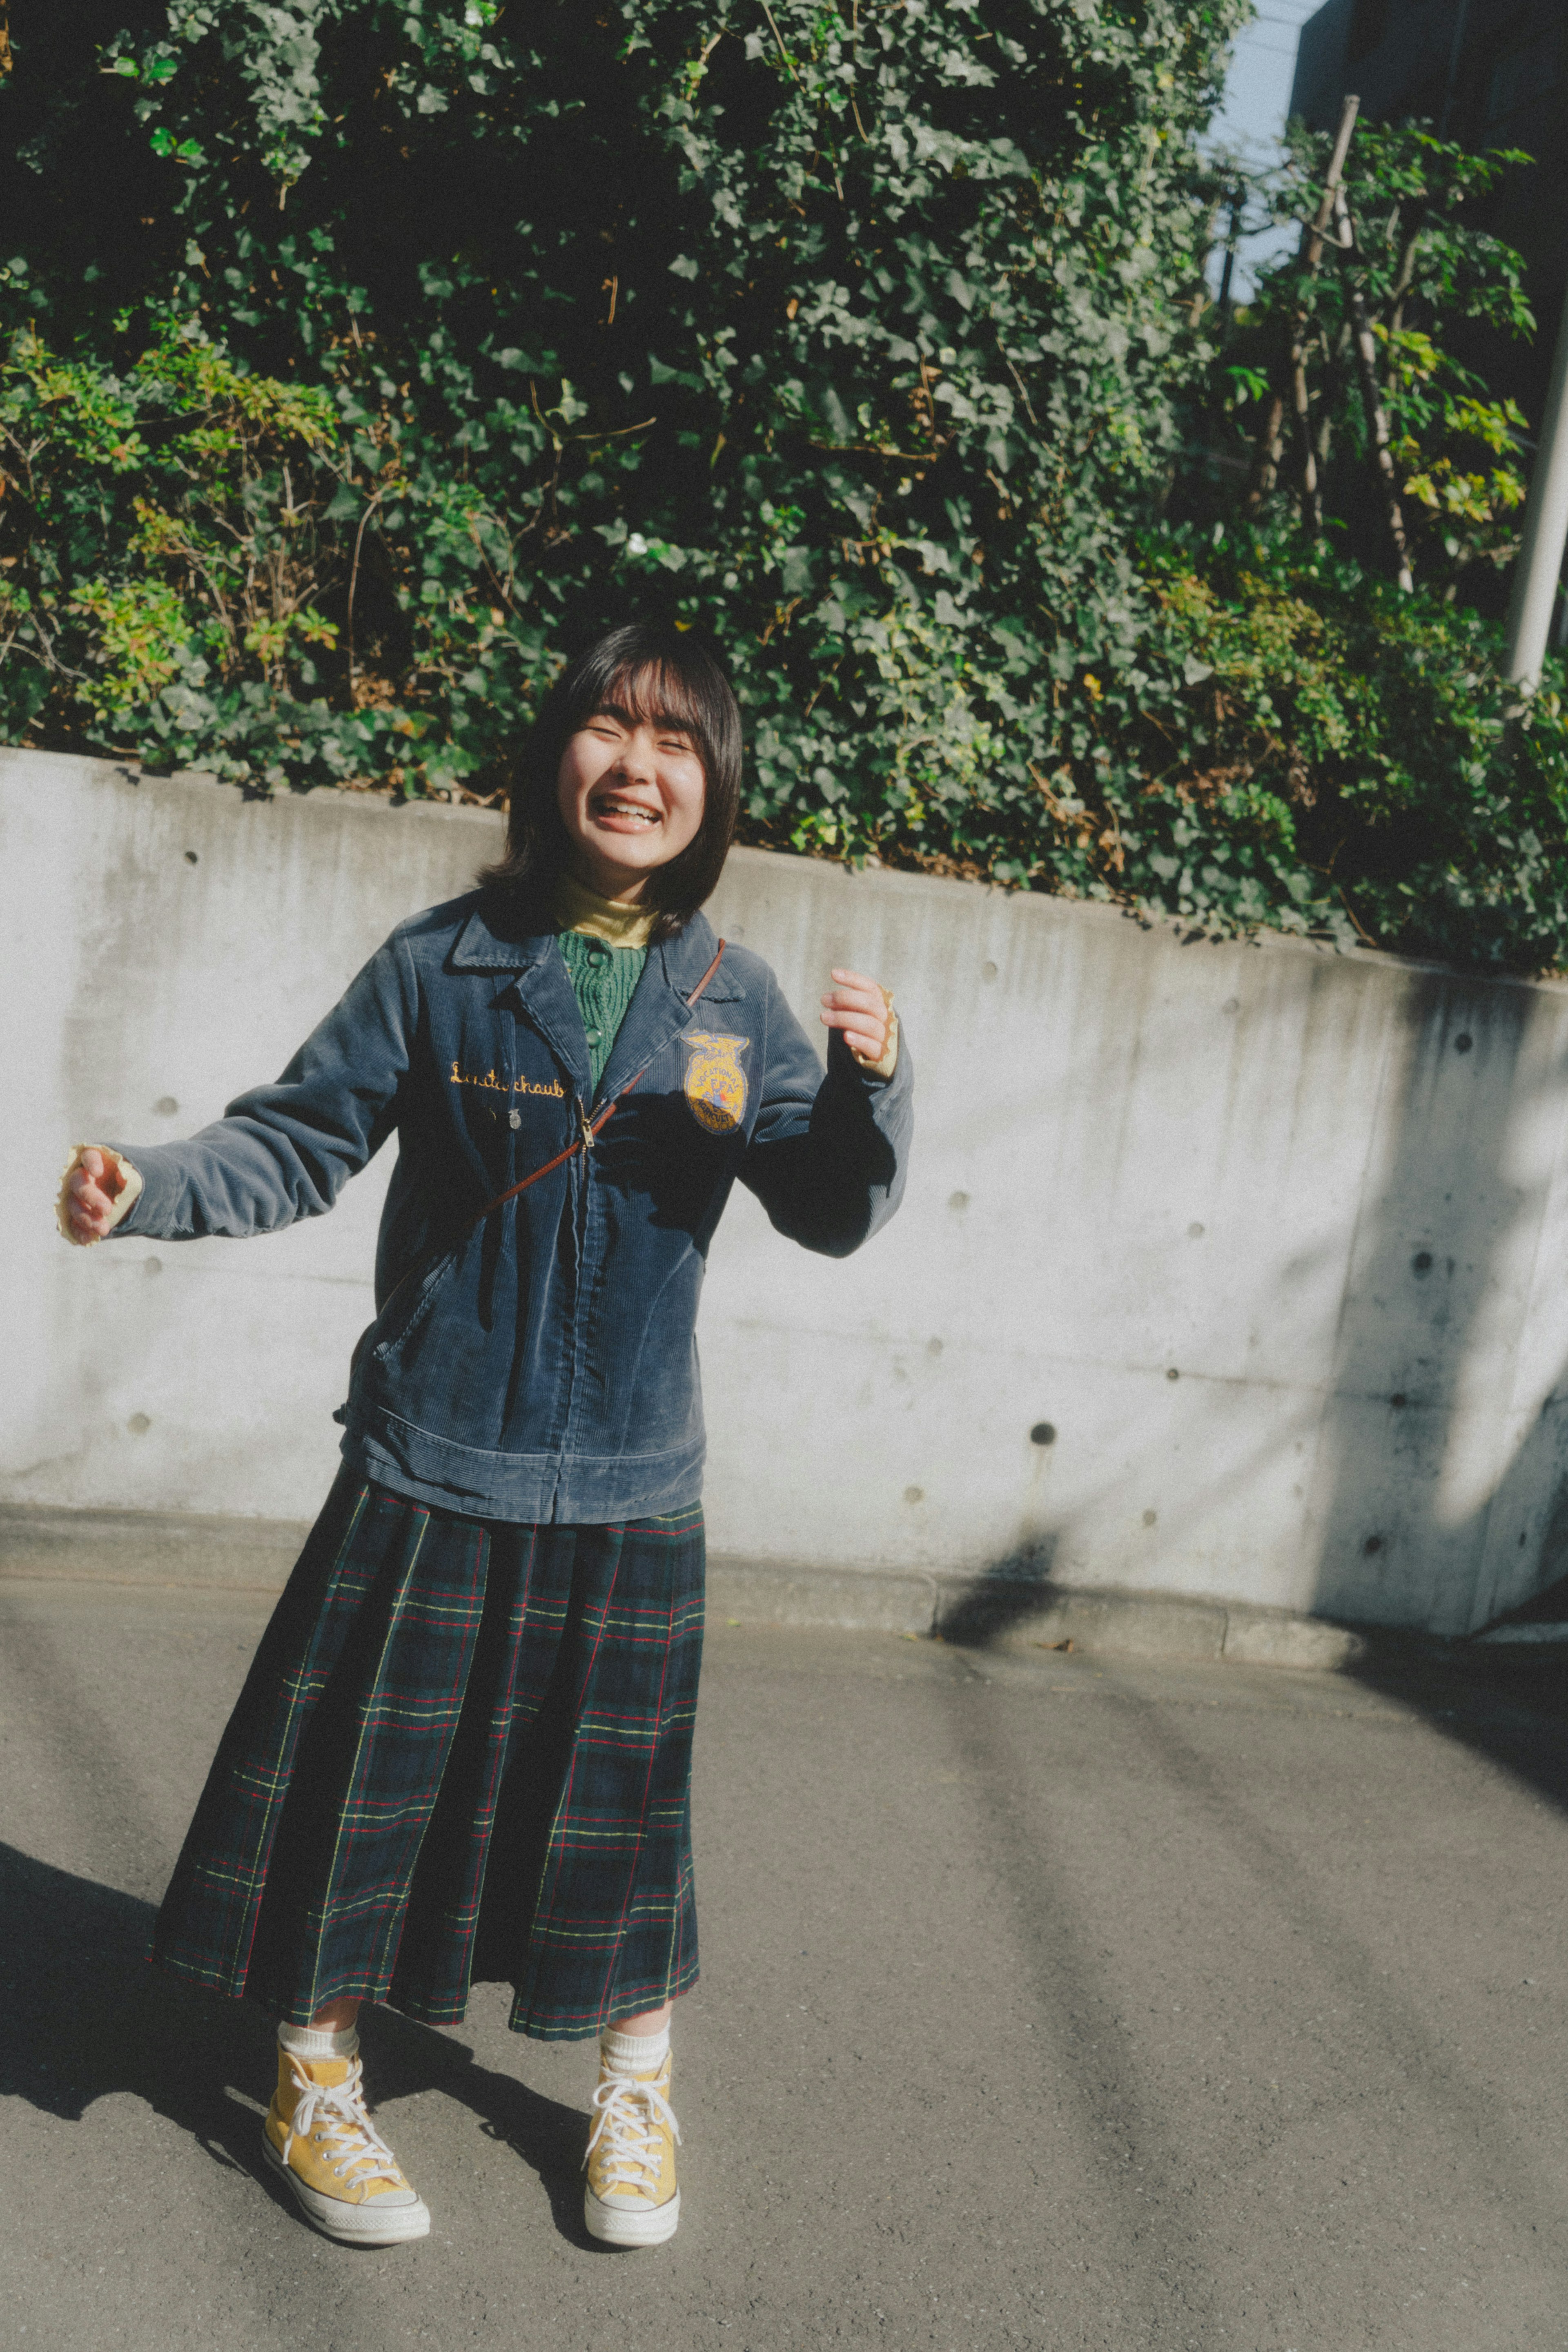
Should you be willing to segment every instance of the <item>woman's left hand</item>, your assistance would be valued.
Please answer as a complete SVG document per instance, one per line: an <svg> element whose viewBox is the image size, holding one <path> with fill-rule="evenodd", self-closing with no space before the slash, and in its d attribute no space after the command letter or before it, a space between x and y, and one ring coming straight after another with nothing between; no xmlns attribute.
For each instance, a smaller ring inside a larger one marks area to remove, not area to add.
<svg viewBox="0 0 1568 2352"><path fill-rule="evenodd" d="M831 974L835 987L821 998L823 1024L841 1031L846 1043L860 1060L873 1066L882 1063L887 1050L893 1016L891 995L874 980L850 970L834 967Z"/></svg>

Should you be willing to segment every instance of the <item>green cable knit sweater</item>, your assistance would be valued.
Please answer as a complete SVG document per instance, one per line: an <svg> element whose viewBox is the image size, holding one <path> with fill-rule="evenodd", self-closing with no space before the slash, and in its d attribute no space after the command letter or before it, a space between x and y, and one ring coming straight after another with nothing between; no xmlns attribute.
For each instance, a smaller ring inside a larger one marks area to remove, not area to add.
<svg viewBox="0 0 1568 2352"><path fill-rule="evenodd" d="M647 947L612 946L597 937L575 929L559 933L559 943L584 1024L593 1084L596 1089L648 957Z"/></svg>

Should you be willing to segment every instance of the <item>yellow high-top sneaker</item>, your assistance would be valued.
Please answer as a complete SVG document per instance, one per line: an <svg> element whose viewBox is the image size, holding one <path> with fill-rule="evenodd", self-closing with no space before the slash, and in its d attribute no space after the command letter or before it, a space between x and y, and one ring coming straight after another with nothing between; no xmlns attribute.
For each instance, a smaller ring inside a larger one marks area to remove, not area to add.
<svg viewBox="0 0 1568 2352"><path fill-rule="evenodd" d="M601 2078L590 2105L594 2119L586 2158L585 2222L594 2238L614 2245L646 2246L666 2242L677 2230L680 2204L674 2151L681 2135L668 2099L673 2063L667 2046L658 2069L643 2074L618 2073L601 2054Z"/></svg>
<svg viewBox="0 0 1568 2352"><path fill-rule="evenodd" d="M361 2063L358 2056L305 2058L279 2047L277 2087L264 2124L264 2152L270 2166L287 2183L310 2222L326 2236L345 2243L379 2247L424 2236L431 2227L428 2210L408 2183L391 2151L370 2120L361 2088Z"/></svg>

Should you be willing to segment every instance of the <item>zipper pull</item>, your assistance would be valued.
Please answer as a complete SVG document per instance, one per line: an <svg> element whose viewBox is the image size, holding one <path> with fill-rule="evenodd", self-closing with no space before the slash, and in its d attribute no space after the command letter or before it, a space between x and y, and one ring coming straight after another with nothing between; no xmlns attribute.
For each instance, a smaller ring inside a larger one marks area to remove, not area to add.
<svg viewBox="0 0 1568 2352"><path fill-rule="evenodd" d="M591 1152L594 1147L594 1134L585 1108L580 1097L576 1101L580 1132L580 1146L585 1154Z"/></svg>

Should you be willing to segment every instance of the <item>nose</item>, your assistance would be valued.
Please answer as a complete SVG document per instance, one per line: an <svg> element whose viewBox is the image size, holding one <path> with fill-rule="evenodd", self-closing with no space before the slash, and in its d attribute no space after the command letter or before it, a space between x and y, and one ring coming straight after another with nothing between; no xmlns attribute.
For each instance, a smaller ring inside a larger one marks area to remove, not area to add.
<svg viewBox="0 0 1568 2352"><path fill-rule="evenodd" d="M614 772L628 782L651 780L654 771L653 738L646 729L639 727L632 731L622 741L613 765Z"/></svg>

